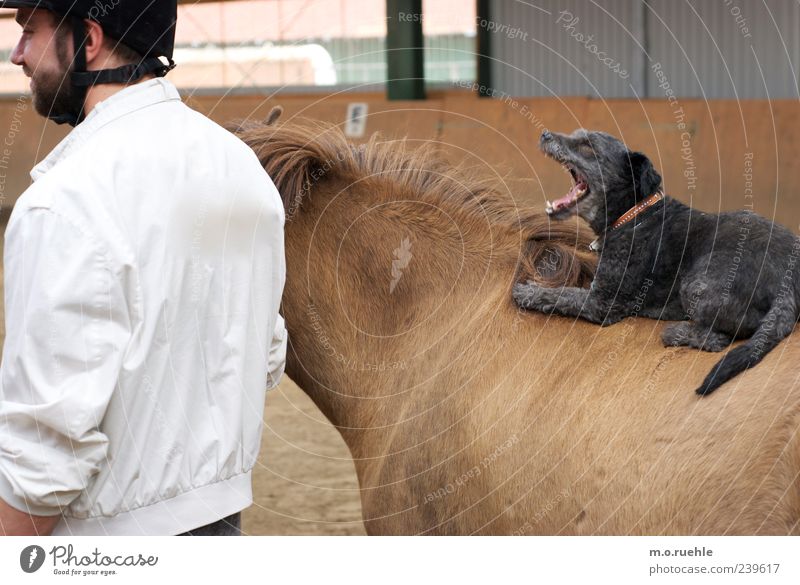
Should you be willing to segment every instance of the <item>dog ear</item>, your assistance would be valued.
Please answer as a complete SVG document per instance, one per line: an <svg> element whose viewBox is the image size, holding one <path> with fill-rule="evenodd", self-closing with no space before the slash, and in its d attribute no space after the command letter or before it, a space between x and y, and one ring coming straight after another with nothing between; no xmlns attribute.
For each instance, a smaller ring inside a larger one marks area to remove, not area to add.
<svg viewBox="0 0 800 585"><path fill-rule="evenodd" d="M662 178L653 166L649 158L645 155L639 152L631 152L629 157L637 200L644 199L656 193L662 182Z"/></svg>

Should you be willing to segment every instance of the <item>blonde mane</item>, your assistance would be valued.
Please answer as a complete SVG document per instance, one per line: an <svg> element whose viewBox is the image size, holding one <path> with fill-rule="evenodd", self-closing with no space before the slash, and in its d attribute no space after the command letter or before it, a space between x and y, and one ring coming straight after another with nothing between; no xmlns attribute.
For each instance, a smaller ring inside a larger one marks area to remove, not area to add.
<svg viewBox="0 0 800 585"><path fill-rule="evenodd" d="M254 151L281 194L289 223L295 213L302 213L303 204L323 182L336 179L354 183L366 178L398 186L420 201L445 208L480 231L493 234L493 255L504 250L518 257L518 281L533 280L549 286L586 286L594 274L595 258L586 251L590 239L585 228L578 230L574 222L552 222L540 211L517 205L510 194L499 192L494 185L496 179L467 168L448 164L430 143L413 144L407 139L385 141L375 133L365 145L351 144L338 127L317 122L277 123L281 110L275 107L265 122L246 122L229 126ZM498 233L507 237L498 239Z"/></svg>

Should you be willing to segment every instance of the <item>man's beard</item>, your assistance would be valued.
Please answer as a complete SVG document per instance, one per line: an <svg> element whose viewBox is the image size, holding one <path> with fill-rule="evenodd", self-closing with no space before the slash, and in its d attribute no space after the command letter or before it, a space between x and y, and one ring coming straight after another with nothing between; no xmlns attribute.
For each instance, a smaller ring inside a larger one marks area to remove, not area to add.
<svg viewBox="0 0 800 585"><path fill-rule="evenodd" d="M55 41L58 64L58 70L46 70L39 68L32 73L31 80L36 83L32 88L32 99L35 110L42 116L53 119L66 114L77 114L83 106L83 98L72 84L72 73L74 66L68 56L66 43L71 42L72 34L58 34Z"/></svg>
<svg viewBox="0 0 800 585"><path fill-rule="evenodd" d="M44 71L40 68L32 76L32 82L36 82L32 89L32 95L34 108L40 115L50 118L73 112L74 102L74 93L71 81L71 71Z"/></svg>

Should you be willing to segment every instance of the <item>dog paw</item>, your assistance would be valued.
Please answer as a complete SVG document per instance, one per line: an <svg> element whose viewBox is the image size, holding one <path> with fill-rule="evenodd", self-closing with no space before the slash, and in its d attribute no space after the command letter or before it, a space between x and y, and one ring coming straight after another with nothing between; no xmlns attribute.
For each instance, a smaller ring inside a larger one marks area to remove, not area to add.
<svg viewBox="0 0 800 585"><path fill-rule="evenodd" d="M662 335L662 343L664 347L680 347L688 345L688 341L685 336L675 335Z"/></svg>
<svg viewBox="0 0 800 585"><path fill-rule="evenodd" d="M539 309L542 298L542 288L530 281L525 284L518 283L514 285L512 294L515 301L519 307L527 309Z"/></svg>
<svg viewBox="0 0 800 585"><path fill-rule="evenodd" d="M705 341L700 349L710 352L722 352L730 346L730 338L709 336L709 338Z"/></svg>
<svg viewBox="0 0 800 585"><path fill-rule="evenodd" d="M689 345L689 340L687 332L687 327L685 323L676 323L678 324L669 325L664 329L661 336L662 342L665 347L677 347Z"/></svg>

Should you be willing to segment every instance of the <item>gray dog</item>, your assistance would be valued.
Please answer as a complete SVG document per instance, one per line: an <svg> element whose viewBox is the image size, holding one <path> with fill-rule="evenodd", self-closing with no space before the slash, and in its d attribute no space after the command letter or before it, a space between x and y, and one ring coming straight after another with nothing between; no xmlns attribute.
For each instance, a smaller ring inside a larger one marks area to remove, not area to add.
<svg viewBox="0 0 800 585"><path fill-rule="evenodd" d="M800 300L800 270L794 270L800 254L800 240L786 229L748 211L715 214L698 211L662 194L661 178L646 155L629 151L622 142L603 132L589 132L581 129L568 136L544 131L539 144L543 152L564 166L572 176L575 184L566 196L548 204L547 211L556 220L577 212L599 236L592 246L600 252L600 261L591 288L543 288L531 282L514 285L514 299L523 308L584 319L606 326L632 315L679 322L665 327L661 338L666 346L688 346L708 351L721 352L737 339L750 339L727 353L707 376L696 392L705 396L747 368L752 367L792 331L798 319Z"/></svg>

